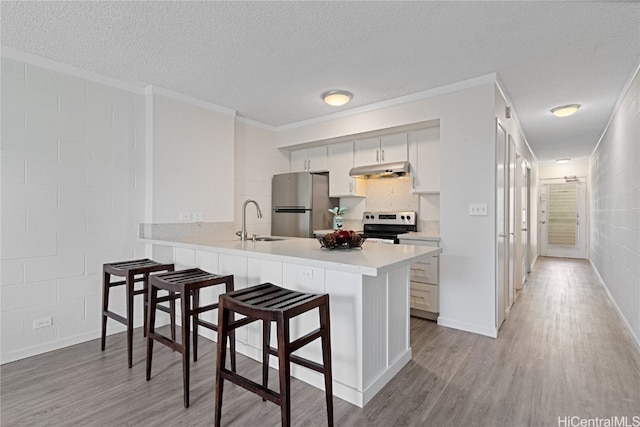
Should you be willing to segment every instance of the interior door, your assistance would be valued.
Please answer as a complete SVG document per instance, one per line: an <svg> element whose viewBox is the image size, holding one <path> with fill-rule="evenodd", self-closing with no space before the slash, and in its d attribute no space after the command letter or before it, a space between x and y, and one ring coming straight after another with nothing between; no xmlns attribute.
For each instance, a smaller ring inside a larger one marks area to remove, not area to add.
<svg viewBox="0 0 640 427"><path fill-rule="evenodd" d="M506 317L508 294L508 237L508 200L507 143L506 132L504 128L496 118L496 327L499 328L504 321Z"/></svg>
<svg viewBox="0 0 640 427"><path fill-rule="evenodd" d="M521 180L520 191L520 210L521 214L520 221L520 272L521 278L516 285L516 289L521 289L525 283L527 279L529 271L529 238L530 228L529 224L530 220L530 209L529 205L530 201L530 167L524 159L519 162Z"/></svg>
<svg viewBox="0 0 640 427"><path fill-rule="evenodd" d="M515 145L510 135L508 135L508 208L507 215L508 233L507 237L508 241L508 247L507 251L508 261L508 267L507 302L507 310L511 307L515 298L515 289L516 277L518 273L517 262L516 230L516 172L516 164L517 154L515 149Z"/></svg>
<svg viewBox="0 0 640 427"><path fill-rule="evenodd" d="M586 258L586 184L579 182L563 182L543 185L540 202L541 210L541 252L543 256L578 258Z"/></svg>

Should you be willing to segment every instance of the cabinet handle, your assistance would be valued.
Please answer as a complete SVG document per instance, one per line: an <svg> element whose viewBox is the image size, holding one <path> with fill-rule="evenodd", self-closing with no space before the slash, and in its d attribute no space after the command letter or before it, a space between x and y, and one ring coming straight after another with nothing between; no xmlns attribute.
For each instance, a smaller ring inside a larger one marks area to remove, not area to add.
<svg viewBox="0 0 640 427"><path fill-rule="evenodd" d="M381 161L379 159L379 150L376 150L376 162L377 162Z"/></svg>
<svg viewBox="0 0 640 427"><path fill-rule="evenodd" d="M310 170L310 164L311 160L309 160L311 159L307 160L307 170Z"/></svg>
<svg viewBox="0 0 640 427"><path fill-rule="evenodd" d="M385 149L381 149L382 156L381 157L383 163L385 161L384 150Z"/></svg>

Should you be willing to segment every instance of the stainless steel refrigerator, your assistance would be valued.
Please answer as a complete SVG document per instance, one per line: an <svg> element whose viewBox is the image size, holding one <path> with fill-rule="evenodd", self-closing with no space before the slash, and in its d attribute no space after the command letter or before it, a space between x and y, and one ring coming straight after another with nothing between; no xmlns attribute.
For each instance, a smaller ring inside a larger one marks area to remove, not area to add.
<svg viewBox="0 0 640 427"><path fill-rule="evenodd" d="M327 173L320 174L304 172L273 175L272 184L272 223L271 234L275 236L304 237L313 237L313 230L331 229L333 224L333 214L328 210L338 205L339 199L329 197L329 178Z"/></svg>

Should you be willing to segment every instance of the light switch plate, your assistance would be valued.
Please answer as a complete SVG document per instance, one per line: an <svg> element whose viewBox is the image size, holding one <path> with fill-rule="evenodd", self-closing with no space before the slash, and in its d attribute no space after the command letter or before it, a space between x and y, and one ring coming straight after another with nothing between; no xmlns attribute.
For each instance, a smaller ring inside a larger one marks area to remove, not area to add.
<svg viewBox="0 0 640 427"><path fill-rule="evenodd" d="M487 203L470 203L469 206L469 215L472 216L487 216L488 214Z"/></svg>
<svg viewBox="0 0 640 427"><path fill-rule="evenodd" d="M193 217L193 221L196 222L204 222L204 213L202 212L194 212Z"/></svg>
<svg viewBox="0 0 640 427"><path fill-rule="evenodd" d="M191 212L186 213L184 212L179 214L179 220L182 221L192 221L193 216Z"/></svg>

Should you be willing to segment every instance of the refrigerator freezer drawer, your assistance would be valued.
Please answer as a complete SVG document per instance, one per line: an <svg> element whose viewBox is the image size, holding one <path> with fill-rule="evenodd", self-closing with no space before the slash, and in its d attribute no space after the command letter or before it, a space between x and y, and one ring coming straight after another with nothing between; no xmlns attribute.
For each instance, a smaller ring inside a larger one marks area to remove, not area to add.
<svg viewBox="0 0 640 427"><path fill-rule="evenodd" d="M272 217L272 225L271 234L275 236L296 237L313 237L313 232L311 222L311 212L307 210L300 212L279 212L274 210Z"/></svg>

